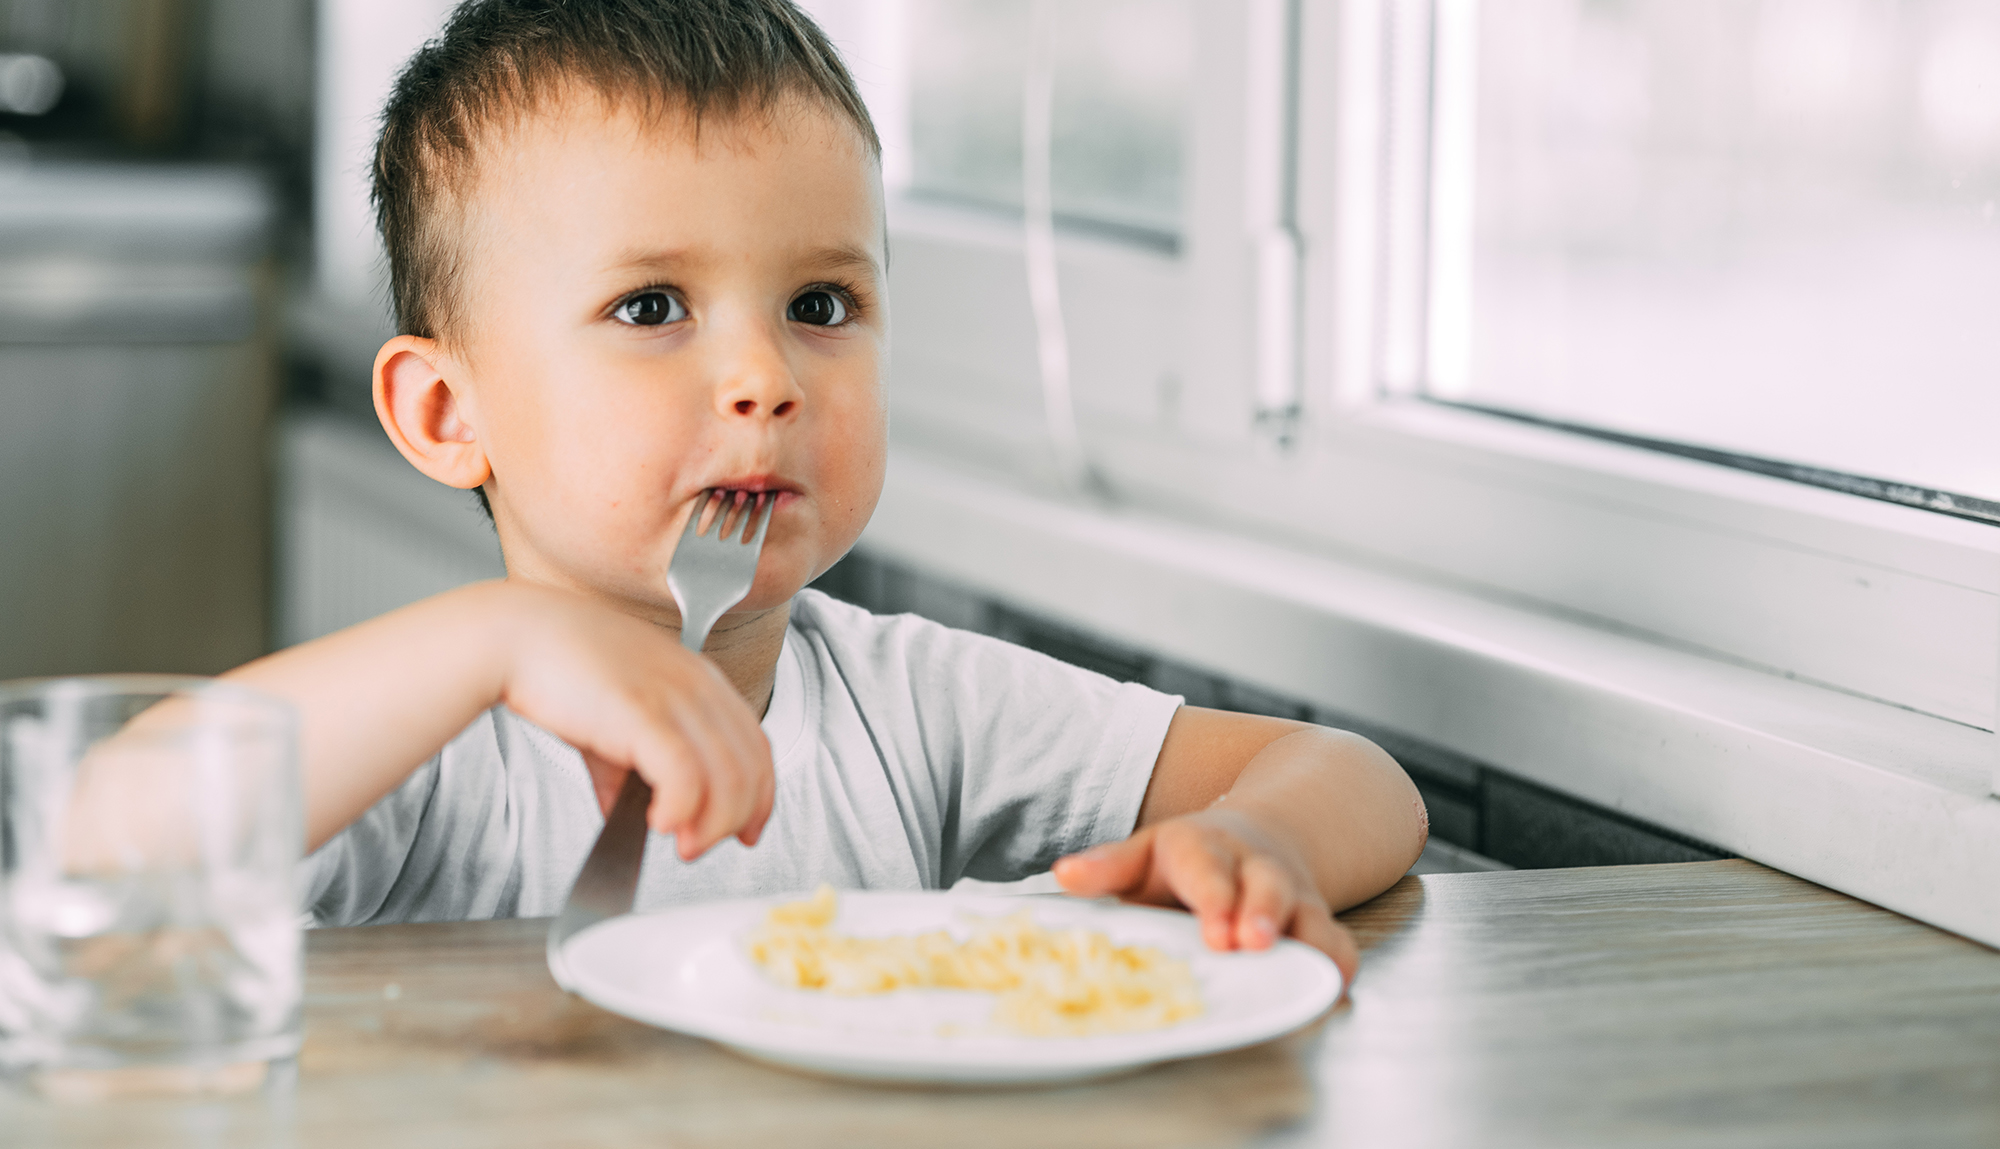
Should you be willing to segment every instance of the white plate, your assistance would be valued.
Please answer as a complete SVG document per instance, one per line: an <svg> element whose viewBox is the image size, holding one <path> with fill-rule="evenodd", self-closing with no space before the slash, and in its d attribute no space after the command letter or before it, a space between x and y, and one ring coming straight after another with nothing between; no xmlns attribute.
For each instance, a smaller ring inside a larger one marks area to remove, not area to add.
<svg viewBox="0 0 2000 1149"><path fill-rule="evenodd" d="M1083 927L1104 932L1116 945L1147 944L1190 963L1206 1009L1199 1017L1160 1030L1091 1037L1026 1037L981 1032L995 1000L989 993L903 990L881 996L847 997L781 987L767 980L744 955L744 938L773 905L809 895L704 903L612 919L577 933L562 950L573 989L588 1001L637 1020L706 1038L758 1059L839 1076L912 1082L1001 1084L1055 1081L1094 1076L1246 1046L1284 1034L1316 1018L1339 997L1342 976L1318 950L1287 939L1261 953L1216 953L1203 946L1195 920L1186 913L1073 899L850 891L840 894L839 931L862 935L903 934L945 928L964 936L967 916L1000 917L1027 908L1044 928Z"/></svg>

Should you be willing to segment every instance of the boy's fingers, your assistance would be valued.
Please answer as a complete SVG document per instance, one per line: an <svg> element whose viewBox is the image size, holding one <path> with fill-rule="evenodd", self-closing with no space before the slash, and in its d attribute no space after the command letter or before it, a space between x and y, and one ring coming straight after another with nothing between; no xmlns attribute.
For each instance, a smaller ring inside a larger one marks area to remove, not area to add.
<svg viewBox="0 0 2000 1149"><path fill-rule="evenodd" d="M1297 890L1291 874L1271 858L1259 853L1246 856L1239 869L1240 888L1234 922L1234 940L1237 948L1249 950L1266 950L1277 940L1282 929L1293 920L1297 907Z"/></svg>
<svg viewBox="0 0 2000 1149"><path fill-rule="evenodd" d="M649 777L649 782L653 787L653 799L647 811L647 826L653 832L674 837L677 847L690 835L693 816L698 811L701 796L697 787L677 784L664 785L656 778Z"/></svg>
<svg viewBox="0 0 2000 1149"><path fill-rule="evenodd" d="M712 673L711 686L719 695L701 716L715 725L721 753L711 761L713 796L704 820L704 847L733 834L752 844L768 816L775 790L770 744L760 725L719 673Z"/></svg>
<svg viewBox="0 0 2000 1149"><path fill-rule="evenodd" d="M653 799L649 807L647 821L651 830L680 837L690 830L706 801L706 773L692 757L691 749L669 743L640 754L638 768L653 788Z"/></svg>
<svg viewBox="0 0 2000 1149"><path fill-rule="evenodd" d="M737 839L746 847L756 845L770 816L774 799L774 776L770 770L753 770L753 783L750 791L752 800L748 816L734 832Z"/></svg>
<svg viewBox="0 0 2000 1149"><path fill-rule="evenodd" d="M1197 832L1163 835L1156 851L1156 864L1172 894L1199 919L1205 943L1213 950L1230 950L1234 940L1234 912L1239 896L1239 858L1233 843L1218 835Z"/></svg>
<svg viewBox="0 0 2000 1149"><path fill-rule="evenodd" d="M1295 938L1327 954L1340 970L1343 979L1342 996L1346 996L1356 976L1360 962L1358 947L1351 933L1331 916L1323 905L1313 902L1301 905L1294 919L1291 932Z"/></svg>
<svg viewBox="0 0 2000 1149"><path fill-rule="evenodd" d="M754 782L749 776L751 767L739 761L722 760L706 762L705 801L699 813L692 821L690 832L683 836L686 858L693 859L726 837L738 832L748 823L756 797Z"/></svg>
<svg viewBox="0 0 2000 1149"><path fill-rule="evenodd" d="M688 844L697 854L744 827L753 811L757 795L753 761L729 752L731 748L717 747L717 752L703 761L706 774L706 800L695 822L693 839Z"/></svg>
<svg viewBox="0 0 2000 1149"><path fill-rule="evenodd" d="M704 687L666 701L665 714L656 714L650 721L684 751L675 761L685 767L681 777L690 789L689 802L664 807L679 817L670 826L654 821L654 829L675 835L677 854L691 861L723 838L743 828L755 806L758 784L754 776L761 761L768 770L768 745L757 726L733 696L705 697L717 693L717 682L712 675Z"/></svg>
<svg viewBox="0 0 2000 1149"><path fill-rule="evenodd" d="M750 821L738 836L745 846L755 846L760 839L773 811L775 799L775 770L767 769L762 772L757 803Z"/></svg>
<svg viewBox="0 0 2000 1149"><path fill-rule="evenodd" d="M773 765L770 745L760 726L750 719L746 709L739 717L741 747L737 754L727 765L727 780L731 803L728 819L715 827L717 841L731 835L739 835L749 828L760 827L768 816L774 785Z"/></svg>
<svg viewBox="0 0 2000 1149"><path fill-rule="evenodd" d="M683 784L662 784L657 779L649 777L649 782L653 787L653 800L648 809L647 820L648 827L655 832L675 837L677 846L691 835L693 818L698 811L701 800L700 787Z"/></svg>
<svg viewBox="0 0 2000 1149"><path fill-rule="evenodd" d="M1059 883L1071 894L1086 897L1135 894L1141 891L1151 867L1154 832L1147 828L1121 841L1105 843L1058 860L1051 869Z"/></svg>
<svg viewBox="0 0 2000 1149"><path fill-rule="evenodd" d="M739 833L750 823L758 796L754 779L747 776L752 768L740 763L728 763L710 781L710 800L703 812L699 825L699 845L704 851L728 837Z"/></svg>

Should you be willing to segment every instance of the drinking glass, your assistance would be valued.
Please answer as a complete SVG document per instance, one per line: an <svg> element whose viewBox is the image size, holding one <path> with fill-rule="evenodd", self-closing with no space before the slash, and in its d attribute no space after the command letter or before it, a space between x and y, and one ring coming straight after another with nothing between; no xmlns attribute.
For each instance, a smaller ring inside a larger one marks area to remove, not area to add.
<svg viewBox="0 0 2000 1149"><path fill-rule="evenodd" d="M190 677L107 676L0 683L0 1068L32 1078L47 1092L121 1092L120 1082L154 1089L229 1089L262 1080L271 1061L295 1055L300 1042L301 928L295 875L303 836L294 715L286 704L232 684Z"/></svg>

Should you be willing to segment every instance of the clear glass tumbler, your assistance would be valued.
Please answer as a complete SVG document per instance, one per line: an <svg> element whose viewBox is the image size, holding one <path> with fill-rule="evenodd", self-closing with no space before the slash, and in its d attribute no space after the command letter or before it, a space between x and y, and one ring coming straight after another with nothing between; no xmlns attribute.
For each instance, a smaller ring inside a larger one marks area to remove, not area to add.
<svg viewBox="0 0 2000 1149"><path fill-rule="evenodd" d="M259 1081L272 1061L296 1054L301 1038L302 938L295 874L304 836L294 714L289 705L240 687L208 679L152 675L0 682L0 1067L42 1083L135 1080L224 1089Z"/></svg>

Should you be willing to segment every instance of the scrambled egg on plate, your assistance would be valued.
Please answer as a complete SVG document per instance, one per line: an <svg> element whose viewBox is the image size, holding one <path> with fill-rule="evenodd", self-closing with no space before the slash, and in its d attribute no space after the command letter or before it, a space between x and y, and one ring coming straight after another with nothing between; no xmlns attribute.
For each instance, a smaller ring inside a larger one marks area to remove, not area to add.
<svg viewBox="0 0 2000 1149"><path fill-rule="evenodd" d="M905 988L974 990L998 994L992 1021L1003 1028L1031 1036L1087 1036L1164 1028L1200 1015L1203 1007L1189 964L1147 946L1114 946L1104 934L1079 928L1052 930L1036 925L1026 909L1005 918L979 920L971 937L961 942L944 930L912 935L858 937L833 932L837 895L823 885L811 899L776 906L746 940L749 957L771 980L783 986L846 995L882 994Z"/></svg>

